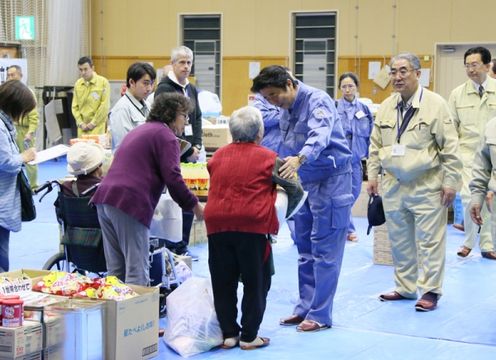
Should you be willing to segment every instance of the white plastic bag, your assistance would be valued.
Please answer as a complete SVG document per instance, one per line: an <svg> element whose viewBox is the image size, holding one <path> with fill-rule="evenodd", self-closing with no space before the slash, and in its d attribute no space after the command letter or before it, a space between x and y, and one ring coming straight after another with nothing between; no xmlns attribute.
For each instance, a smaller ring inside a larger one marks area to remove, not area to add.
<svg viewBox="0 0 496 360"><path fill-rule="evenodd" d="M167 312L167 324L165 329L164 342L183 357L188 357L206 351L223 343L223 336L219 325L214 307L212 289L209 279L197 277L191 277L182 284L168 296L166 300Z"/></svg>
<svg viewBox="0 0 496 360"><path fill-rule="evenodd" d="M168 191L166 193L162 194L155 209L150 227L150 236L168 240L168 241L176 243L182 241L182 210L178 204L172 199Z"/></svg>
<svg viewBox="0 0 496 360"><path fill-rule="evenodd" d="M177 277L180 283L183 283L188 279L192 277L192 271L184 261L180 260L175 264L175 269Z"/></svg>

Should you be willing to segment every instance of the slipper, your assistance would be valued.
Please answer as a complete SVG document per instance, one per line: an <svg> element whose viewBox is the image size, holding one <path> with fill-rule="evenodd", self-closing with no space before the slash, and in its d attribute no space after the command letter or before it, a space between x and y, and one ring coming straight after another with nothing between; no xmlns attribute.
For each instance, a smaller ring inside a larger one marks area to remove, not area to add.
<svg viewBox="0 0 496 360"><path fill-rule="evenodd" d="M304 320L296 328L298 332L314 332L322 330L328 329L331 327L330 325L322 324L318 322L311 320Z"/></svg>
<svg viewBox="0 0 496 360"><path fill-rule="evenodd" d="M223 343L221 346L222 349L231 349L235 347L239 344L239 337L228 337L230 338L225 338Z"/></svg>
<svg viewBox="0 0 496 360"><path fill-rule="evenodd" d="M253 341L249 342L240 341L239 343L242 350L252 350L268 346L270 343L270 339L265 337L256 337Z"/></svg>

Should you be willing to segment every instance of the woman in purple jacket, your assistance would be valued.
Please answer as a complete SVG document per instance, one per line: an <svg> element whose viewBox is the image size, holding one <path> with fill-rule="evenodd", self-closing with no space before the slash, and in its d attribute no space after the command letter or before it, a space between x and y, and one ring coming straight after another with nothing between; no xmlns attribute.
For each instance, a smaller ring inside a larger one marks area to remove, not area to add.
<svg viewBox="0 0 496 360"><path fill-rule="evenodd" d="M180 150L176 136L182 134L189 119L188 114L192 111L190 101L179 93L164 93L156 97L153 106L145 124L134 129L127 134L116 152L109 171L92 199L93 203L97 205L98 215L103 235L103 241L107 267L109 275L114 275L128 284L145 285L149 284L149 229L154 210L165 187L169 191L172 198L185 210L193 211L198 218L203 218L203 209L195 195L190 192L181 176L179 159Z"/></svg>

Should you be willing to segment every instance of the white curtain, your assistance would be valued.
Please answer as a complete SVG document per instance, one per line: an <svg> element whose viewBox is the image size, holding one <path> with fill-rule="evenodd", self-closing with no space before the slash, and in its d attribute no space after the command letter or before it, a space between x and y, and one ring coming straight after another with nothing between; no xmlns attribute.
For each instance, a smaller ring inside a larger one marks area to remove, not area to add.
<svg viewBox="0 0 496 360"><path fill-rule="evenodd" d="M73 86L78 77L77 60L83 56L89 56L90 49L89 10L88 0L49 0L47 3L47 56L45 85L68 86Z"/></svg>

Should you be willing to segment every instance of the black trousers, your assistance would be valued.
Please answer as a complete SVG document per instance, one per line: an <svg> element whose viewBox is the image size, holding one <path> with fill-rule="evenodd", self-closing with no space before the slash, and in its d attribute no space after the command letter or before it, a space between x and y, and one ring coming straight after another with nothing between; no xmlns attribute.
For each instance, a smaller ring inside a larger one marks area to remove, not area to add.
<svg viewBox="0 0 496 360"><path fill-rule="evenodd" d="M209 258L209 266L213 289L215 310L225 338L237 336L241 333L240 337L242 341L251 342L256 338L266 307L266 299L271 283L269 256L271 250L269 241L266 235L250 233L234 232L224 232L208 236ZM243 284L243 297L241 305L241 328L237 322L237 290L240 277Z"/></svg>

